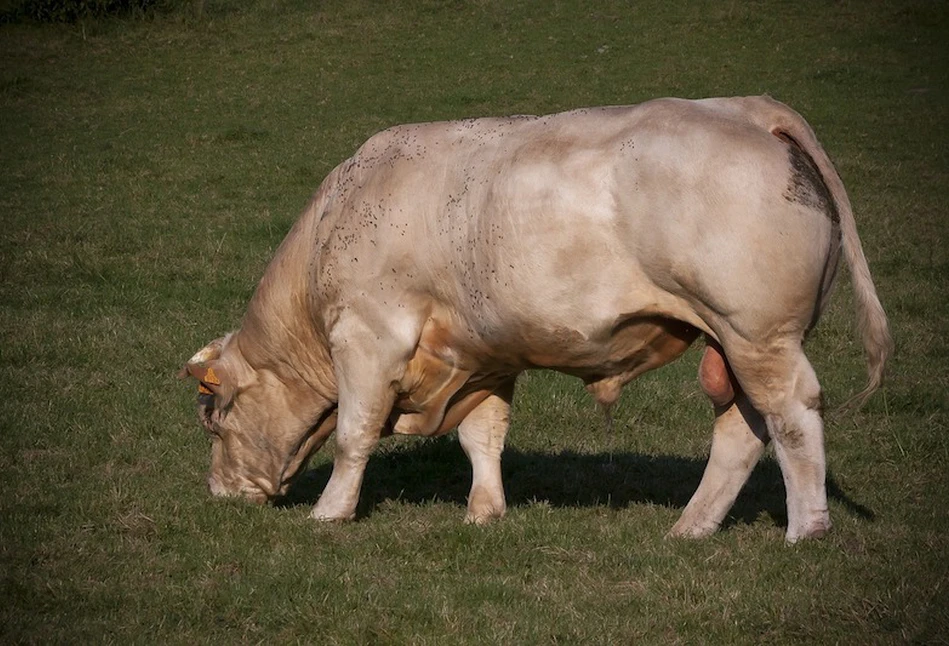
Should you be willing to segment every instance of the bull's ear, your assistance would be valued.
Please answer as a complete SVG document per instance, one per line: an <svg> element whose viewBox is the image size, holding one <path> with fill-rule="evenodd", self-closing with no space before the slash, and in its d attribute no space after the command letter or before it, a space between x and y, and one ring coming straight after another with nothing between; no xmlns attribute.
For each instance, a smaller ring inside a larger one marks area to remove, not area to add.
<svg viewBox="0 0 949 646"><path fill-rule="evenodd" d="M224 410L228 407L237 391L237 385L224 362L218 359L208 361L198 364L189 362L183 369L187 376L194 377L198 382L198 390L199 398L203 395L214 395L215 409Z"/></svg>
<svg viewBox="0 0 949 646"><path fill-rule="evenodd" d="M219 359L224 345L228 337L226 336L214 340L204 347L197 351L179 371L177 374L178 378L183 379L194 375L190 372L189 367L195 365L201 365L213 360Z"/></svg>
<svg viewBox="0 0 949 646"><path fill-rule="evenodd" d="M198 395L213 395L216 403L215 408L224 409L229 405L236 391L236 384L224 361L220 359L221 353L227 337L223 337L212 342L197 352L182 368L178 374L179 378L194 377L198 382Z"/></svg>

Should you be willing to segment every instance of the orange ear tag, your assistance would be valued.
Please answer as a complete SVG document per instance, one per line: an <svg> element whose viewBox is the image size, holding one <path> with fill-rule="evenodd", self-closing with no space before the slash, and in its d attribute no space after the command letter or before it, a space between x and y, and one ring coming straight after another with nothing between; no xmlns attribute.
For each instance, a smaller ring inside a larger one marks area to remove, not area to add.
<svg viewBox="0 0 949 646"><path fill-rule="evenodd" d="M206 395L213 395L214 393L202 383L199 382L198 386L198 390L199 394Z"/></svg>
<svg viewBox="0 0 949 646"><path fill-rule="evenodd" d="M208 367L205 374L204 381L210 384L215 385L220 385L220 381L215 374L212 367Z"/></svg>

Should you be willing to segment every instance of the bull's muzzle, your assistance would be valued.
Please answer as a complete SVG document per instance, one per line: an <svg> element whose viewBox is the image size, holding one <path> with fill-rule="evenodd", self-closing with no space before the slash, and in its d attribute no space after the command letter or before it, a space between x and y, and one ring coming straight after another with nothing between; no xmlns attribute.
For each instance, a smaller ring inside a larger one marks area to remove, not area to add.
<svg viewBox="0 0 949 646"><path fill-rule="evenodd" d="M240 497L259 504L267 503L271 496L258 486L248 483L234 490L230 489L224 485L212 474L207 477L207 482L210 493L215 497Z"/></svg>

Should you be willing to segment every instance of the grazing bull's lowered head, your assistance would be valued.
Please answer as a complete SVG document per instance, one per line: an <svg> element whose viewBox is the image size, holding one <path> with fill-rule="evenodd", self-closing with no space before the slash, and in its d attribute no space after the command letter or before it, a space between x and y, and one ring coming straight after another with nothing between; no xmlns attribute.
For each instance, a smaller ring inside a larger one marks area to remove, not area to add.
<svg viewBox="0 0 949 646"><path fill-rule="evenodd" d="M211 465L207 481L211 493L216 496L240 496L262 503L284 494L295 476L302 471L310 455L320 448L335 428L335 406L324 399L301 392L298 385L289 386L276 369L252 367L241 350L238 332L215 340L197 352L178 373L181 378L194 377L198 382L198 415L212 442Z"/></svg>

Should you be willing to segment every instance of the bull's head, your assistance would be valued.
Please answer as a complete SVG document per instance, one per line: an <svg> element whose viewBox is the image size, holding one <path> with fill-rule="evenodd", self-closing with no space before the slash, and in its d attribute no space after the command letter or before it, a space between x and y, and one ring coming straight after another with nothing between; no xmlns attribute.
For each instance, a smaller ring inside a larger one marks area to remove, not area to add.
<svg viewBox="0 0 949 646"><path fill-rule="evenodd" d="M212 442L211 465L207 481L212 494L218 496L244 496L259 503L284 494L293 478L302 471L310 455L320 448L335 428L336 414L332 404L298 383L279 375L275 369L251 367L241 351L238 332L215 340L197 352L179 372L181 378L190 376L198 379L198 415Z"/></svg>

